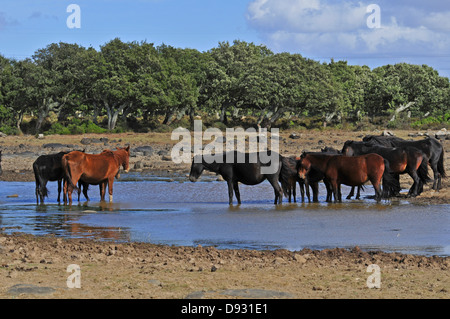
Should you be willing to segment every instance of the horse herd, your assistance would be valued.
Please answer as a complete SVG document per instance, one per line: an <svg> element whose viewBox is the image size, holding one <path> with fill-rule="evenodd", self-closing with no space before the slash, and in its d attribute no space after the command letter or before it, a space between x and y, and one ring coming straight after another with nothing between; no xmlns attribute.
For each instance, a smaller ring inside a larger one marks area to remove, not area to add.
<svg viewBox="0 0 450 319"><path fill-rule="evenodd" d="M367 136L361 141L346 141L341 151L330 148L326 148L319 152L303 152L300 157L284 157L278 154L279 158L279 165L275 173L269 174L262 174L261 169L265 164L260 161L259 155L256 162L249 162L250 155L245 153L245 162L237 164L238 153L234 152L234 163L228 163L224 160L219 163L215 162L209 163L202 158L193 159L189 179L195 182L205 169L221 175L228 184L229 205L233 204L233 190L239 205L241 203L238 182L248 185L256 185L267 179L272 186L275 194L274 204L280 204L284 195L291 201L291 195L296 202L296 185L298 182L303 202L305 199L305 194L311 202L309 187L313 193L313 201L318 202L318 182L323 181L327 189L326 202L342 201L341 190L341 183L353 187L346 199L350 199L354 194L354 188L358 187L357 199L359 198L360 190L366 182L370 181L375 190L375 198L378 202L383 198L389 198L399 195L401 189L398 175L409 174L413 180L413 184L409 190L407 197L417 197L423 190L424 184L433 181L432 189L437 190L441 188L441 179L446 176L444 165L444 150L439 141L432 137L418 141L408 141L397 137L383 136ZM429 176L428 171L428 165L432 169L434 176L433 180Z"/></svg>
<svg viewBox="0 0 450 319"><path fill-rule="evenodd" d="M326 202L342 201L341 184L353 187L347 199L354 197L354 188L358 187L356 198L359 198L361 189L365 183L370 181L375 190L375 200L397 196L401 189L398 175L407 174L412 178L413 183L406 196L413 197L420 195L426 183L433 181L433 190L438 190L442 187L441 181L446 175L444 168L444 150L439 141L432 137L417 141L408 141L397 137L385 136L367 136L361 141L346 141L341 151L326 147L319 152L304 152L298 157L285 157L268 151L270 158L278 158L276 170L269 174L262 173L262 168L272 164L261 162L261 156L252 157L250 153L242 154L234 151L234 161L229 160L229 154L223 153L223 161L208 162L203 158L193 158L189 176L190 181L195 182L205 170L221 175L228 185L229 205L233 204L233 196L235 194L238 204L242 204L238 184L257 185L266 180L272 185L275 195L274 204L281 204L283 196L296 201L296 185L299 184L302 200L311 201L310 192L311 187L314 202L319 201L319 182L323 181L327 189ZM39 156L33 164L36 187L35 191L37 204L44 203L44 198L48 196L47 181L58 181L58 203L62 189L64 203L72 204L72 191L78 191L78 202L82 191L87 201L89 199L87 192L90 185L99 185L101 201L105 200L106 187L108 187L110 203L113 197L113 181L118 176L121 165L127 173L129 169L130 146L113 150L105 150L98 154L88 154L83 151L75 151ZM433 171L433 179L429 178L428 167ZM0 150L0 175L1 173L1 154Z"/></svg>

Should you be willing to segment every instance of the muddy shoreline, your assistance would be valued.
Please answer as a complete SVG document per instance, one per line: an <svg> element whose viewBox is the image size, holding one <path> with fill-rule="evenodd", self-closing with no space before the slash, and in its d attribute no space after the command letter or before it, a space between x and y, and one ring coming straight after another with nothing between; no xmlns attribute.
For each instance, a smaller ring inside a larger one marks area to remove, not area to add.
<svg viewBox="0 0 450 319"><path fill-rule="evenodd" d="M349 250L339 248L314 251L307 249L295 252L285 250L265 251L239 250L219 250L213 247L183 247L155 245L146 243L116 243L74 239L63 239L52 236L39 237L18 233L7 235L0 233L0 298L7 299L19 298L80 299L181 299L185 298L206 299L274 298L283 299L332 298L360 299L404 298L445 299L450 298L450 259L446 257L430 257L380 252L365 252L357 247ZM40 140L30 136L0 138L3 173L0 177L1 181L34 181L31 165L38 155L57 152L68 149L84 149L88 152L95 153L107 148L121 147L129 143L133 152L129 162L132 171L150 173L161 176L184 176L189 173L189 165L173 163L170 159L170 150L177 141L170 141L170 134L144 134L89 135L85 136L53 136ZM282 133L280 141L280 153L285 156L297 156L304 150L319 150L327 145L339 149L347 139L360 140L364 135L380 133L374 132L352 132L332 131L318 132L302 131L294 133L300 138L290 138L291 132ZM450 203L449 180L445 178L441 192L433 192L428 184L422 196L407 201L424 205ZM72 264L80 265L81 272L81 288L75 289L67 287L67 267ZM366 269L373 264L379 265L381 273L381 287L377 289L368 289L366 281L370 274ZM450 172L450 140L443 140L446 172ZM401 185L408 188L409 177L402 176ZM393 134L407 139L409 132L400 131Z"/></svg>

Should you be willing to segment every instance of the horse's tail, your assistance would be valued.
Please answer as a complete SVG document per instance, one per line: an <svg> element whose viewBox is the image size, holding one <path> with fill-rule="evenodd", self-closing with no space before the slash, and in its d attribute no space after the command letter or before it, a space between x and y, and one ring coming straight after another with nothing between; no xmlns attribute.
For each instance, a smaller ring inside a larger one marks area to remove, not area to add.
<svg viewBox="0 0 450 319"><path fill-rule="evenodd" d="M439 159L437 165L438 172L440 173L441 177L446 177L446 174L444 166L444 149L442 148Z"/></svg>
<svg viewBox="0 0 450 319"><path fill-rule="evenodd" d="M78 187L73 183L70 168L70 166L68 162L68 159L65 154L62 159L62 165L64 173L64 177L65 179L75 191L79 191Z"/></svg>
<svg viewBox="0 0 450 319"><path fill-rule="evenodd" d="M281 167L279 177L279 182L280 180L282 190L285 197L289 196L289 194L291 194L292 187L293 187L291 182L293 177L294 179L295 177L296 171L287 163L288 159L289 158L281 157ZM294 187L296 187L296 185L294 182Z"/></svg>
<svg viewBox="0 0 450 319"><path fill-rule="evenodd" d="M36 183L37 188L40 195L44 197L48 197L49 192L41 175L39 169L37 162L33 163L33 169L35 177Z"/></svg>
<svg viewBox="0 0 450 319"><path fill-rule="evenodd" d="M383 196L384 198L388 198L393 196L399 193L401 189L400 184L398 179L394 178L394 177L390 172L390 167L389 162L385 159L384 158L384 163L385 167L382 178L383 184Z"/></svg>

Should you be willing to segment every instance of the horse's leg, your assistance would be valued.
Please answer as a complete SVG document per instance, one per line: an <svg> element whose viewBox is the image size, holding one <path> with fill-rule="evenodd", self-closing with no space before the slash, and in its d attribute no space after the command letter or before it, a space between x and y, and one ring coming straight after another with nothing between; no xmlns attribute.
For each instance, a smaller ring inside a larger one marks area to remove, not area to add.
<svg viewBox="0 0 450 319"><path fill-rule="evenodd" d="M292 183L293 188L292 190L294 203L296 203L296 183L294 179L293 185Z"/></svg>
<svg viewBox="0 0 450 319"><path fill-rule="evenodd" d="M238 182L236 181L233 182L233 186L234 192L239 206L241 203L240 194L239 189Z"/></svg>
<svg viewBox="0 0 450 319"><path fill-rule="evenodd" d="M304 183L303 183L299 180L298 182L300 190L302 201L303 202L304 202L305 192L304 187Z"/></svg>
<svg viewBox="0 0 450 319"><path fill-rule="evenodd" d="M268 178L268 180L274 189L275 197L274 204L282 204L282 200L283 192L279 184L278 183L278 178L272 177L273 178Z"/></svg>
<svg viewBox="0 0 450 319"><path fill-rule="evenodd" d="M39 202L39 183L37 178L35 182L36 186L35 191L36 199L36 203L38 206Z"/></svg>
<svg viewBox="0 0 450 319"><path fill-rule="evenodd" d="M326 198L326 202L332 202L333 196L333 189L331 184L328 180L324 179L324 183L326 187L326 193L327 191Z"/></svg>
<svg viewBox="0 0 450 319"><path fill-rule="evenodd" d="M359 200L360 198L360 194L362 186L358 186L357 191L356 199Z"/></svg>
<svg viewBox="0 0 450 319"><path fill-rule="evenodd" d="M80 201L81 189L82 185L81 181L78 181L78 202Z"/></svg>
<svg viewBox="0 0 450 319"><path fill-rule="evenodd" d="M88 189L89 185L84 183L83 184L83 194L87 201L90 201L90 199L88 195Z"/></svg>
<svg viewBox="0 0 450 319"><path fill-rule="evenodd" d="M380 202L382 197L381 179L382 178L381 176L377 179L370 179L371 182L374 188L375 192L375 200L378 202Z"/></svg>
<svg viewBox="0 0 450 319"><path fill-rule="evenodd" d="M60 179L57 181L58 185L58 196L57 200L59 204L60 202L61 186L62 180L63 179Z"/></svg>
<svg viewBox="0 0 450 319"><path fill-rule="evenodd" d="M354 195L354 191L355 187L353 185L351 189L351 190L347 197L345 198L347 199L351 199Z"/></svg>
<svg viewBox="0 0 450 319"><path fill-rule="evenodd" d="M228 191L229 199L229 205L232 205L233 201L233 184L231 180L227 180Z"/></svg>
<svg viewBox="0 0 450 319"><path fill-rule="evenodd" d="M67 188L68 183L64 177L63 182L63 201L66 206L67 203Z"/></svg>
<svg viewBox="0 0 450 319"><path fill-rule="evenodd" d="M105 201L105 197L106 189L107 182L105 181L104 181L99 184L100 197L102 202Z"/></svg>
<svg viewBox="0 0 450 319"><path fill-rule="evenodd" d="M338 183L337 189L338 199L339 202L342 202L341 186L341 184Z"/></svg>
<svg viewBox="0 0 450 319"><path fill-rule="evenodd" d="M108 182L109 198L109 202L113 202L113 186L114 178L115 176L111 177L113 178L108 178Z"/></svg>
<svg viewBox="0 0 450 319"><path fill-rule="evenodd" d="M412 169L407 173L410 175L414 182L408 193L407 197L415 197L419 195L423 189L423 184L421 184L421 181L416 169Z"/></svg>

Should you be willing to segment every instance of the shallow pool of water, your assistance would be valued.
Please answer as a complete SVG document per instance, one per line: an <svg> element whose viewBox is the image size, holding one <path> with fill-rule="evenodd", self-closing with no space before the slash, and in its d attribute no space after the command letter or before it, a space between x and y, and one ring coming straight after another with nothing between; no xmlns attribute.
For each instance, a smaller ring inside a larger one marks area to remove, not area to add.
<svg viewBox="0 0 450 319"><path fill-rule="evenodd" d="M324 188L321 189L320 203L288 203L285 198L283 205L273 205L273 188L266 182L256 186L240 185L242 205L229 206L226 183L204 178L210 182L183 182L183 178L171 179L156 177L135 178L131 176L125 177L123 181L116 181L114 185L114 203L100 203L98 187L92 186L89 192L92 201L75 202L72 206L59 205L56 201L57 195L56 183L49 183L50 196L45 205L37 205L34 193L34 183L14 182L0 182L0 230L5 233L21 232L39 235L51 234L69 238L90 238L123 242L134 241L173 245L193 245L214 246L221 248L278 249L300 250L304 248L319 249L340 247L347 248L358 246L366 250L392 251L415 254L449 256L450 252L450 205L413 205L404 200L395 199L378 203L367 197L373 194L372 186L367 186L362 200L345 200L340 204L324 202ZM350 188L345 187L342 193L346 195ZM7 197L16 193L17 197Z"/></svg>

